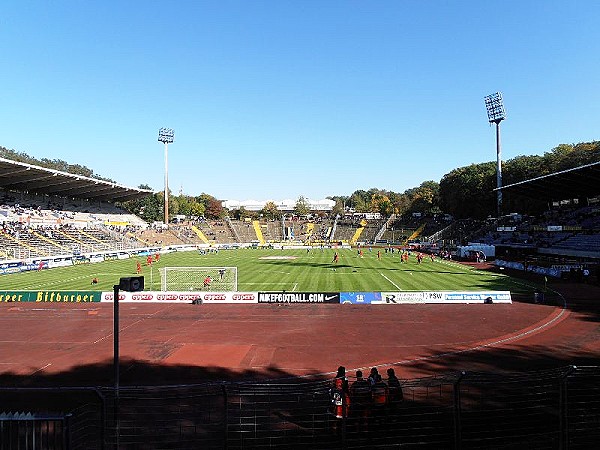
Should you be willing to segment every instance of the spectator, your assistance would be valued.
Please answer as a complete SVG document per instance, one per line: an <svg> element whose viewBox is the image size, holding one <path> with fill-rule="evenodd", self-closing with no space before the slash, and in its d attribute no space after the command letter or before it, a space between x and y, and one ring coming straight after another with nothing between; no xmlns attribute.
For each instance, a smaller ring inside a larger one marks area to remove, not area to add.
<svg viewBox="0 0 600 450"><path fill-rule="evenodd" d="M356 381L350 386L350 397L352 405L351 414L352 419L357 431L368 431L368 421L369 409L371 402L371 384L367 380L363 378L363 372L359 369L356 373Z"/></svg>
<svg viewBox="0 0 600 450"><path fill-rule="evenodd" d="M372 411L373 423L379 427L384 425L386 414L386 409L388 404L389 390L388 386L382 379L381 374L375 374L375 383L371 386L372 400Z"/></svg>
<svg viewBox="0 0 600 450"><path fill-rule="evenodd" d="M348 380L347 380L344 366L339 366L337 372L336 376L333 381L329 392L331 401L331 413L335 419L332 424L332 429L335 434L341 433L341 429L344 424L344 420L348 417L348 413L350 402Z"/></svg>
<svg viewBox="0 0 600 450"><path fill-rule="evenodd" d="M399 409L399 407L403 400L403 394L401 385L399 380L395 374L394 368L388 368L387 371L388 378L387 382L389 395L388 398L388 408L389 416L394 420L396 420Z"/></svg>
<svg viewBox="0 0 600 450"><path fill-rule="evenodd" d="M376 381L376 377L379 375L377 367L372 367L370 371L370 374L368 378L367 379L369 382L372 387L374 385Z"/></svg>

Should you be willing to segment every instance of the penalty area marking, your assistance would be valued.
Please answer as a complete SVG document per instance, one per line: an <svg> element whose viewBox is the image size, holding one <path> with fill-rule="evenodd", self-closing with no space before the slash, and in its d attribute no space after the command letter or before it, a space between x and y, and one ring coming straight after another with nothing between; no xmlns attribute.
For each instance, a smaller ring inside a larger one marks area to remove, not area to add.
<svg viewBox="0 0 600 450"><path fill-rule="evenodd" d="M389 278L387 276L380 272L380 275L386 279L389 282L397 289L400 291L402 291L402 289L395 283Z"/></svg>

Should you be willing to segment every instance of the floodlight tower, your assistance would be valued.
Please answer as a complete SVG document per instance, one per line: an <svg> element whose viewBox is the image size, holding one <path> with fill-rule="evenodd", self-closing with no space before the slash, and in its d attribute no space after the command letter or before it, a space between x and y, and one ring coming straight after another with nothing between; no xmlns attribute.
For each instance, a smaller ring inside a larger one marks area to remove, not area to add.
<svg viewBox="0 0 600 450"><path fill-rule="evenodd" d="M497 161L497 213L500 218L502 211L502 193L501 189L502 185L501 150L500 127L500 122L505 119L506 115L503 103L502 95L499 91L495 93L484 97L489 123L496 123L496 139Z"/></svg>
<svg viewBox="0 0 600 450"><path fill-rule="evenodd" d="M164 222L167 227L169 222L168 203L168 144L174 142L174 130L169 128L160 128L159 130L158 141L164 143L165 148L164 153L165 162L164 191Z"/></svg>

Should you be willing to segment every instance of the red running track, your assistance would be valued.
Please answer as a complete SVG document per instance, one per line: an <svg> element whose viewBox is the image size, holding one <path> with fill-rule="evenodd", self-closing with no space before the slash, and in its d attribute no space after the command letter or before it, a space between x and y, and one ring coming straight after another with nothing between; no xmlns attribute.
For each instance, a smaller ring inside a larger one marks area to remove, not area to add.
<svg viewBox="0 0 600 450"><path fill-rule="evenodd" d="M555 367L571 364L600 364L599 287L563 284L559 286L565 294L567 307L530 304L383 305L263 304L254 305L120 304L120 327L121 383L125 385L190 383L218 379L263 379L320 374L329 376L341 364L351 372L360 368L395 366L398 374L405 379L446 373L458 370L481 371L508 371ZM0 305L0 378L4 384L66 383L90 385L108 385L112 384L113 336L113 305L109 304L8 303Z"/></svg>

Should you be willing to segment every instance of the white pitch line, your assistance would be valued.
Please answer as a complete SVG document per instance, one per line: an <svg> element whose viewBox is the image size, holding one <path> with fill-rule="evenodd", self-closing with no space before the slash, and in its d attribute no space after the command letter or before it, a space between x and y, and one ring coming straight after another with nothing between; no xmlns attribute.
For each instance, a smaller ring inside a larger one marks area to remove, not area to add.
<svg viewBox="0 0 600 450"><path fill-rule="evenodd" d="M395 283L389 278L387 276L380 272L380 275L383 277L393 285L400 291L402 291L402 289Z"/></svg>
<svg viewBox="0 0 600 450"><path fill-rule="evenodd" d="M31 375L33 375L41 371L42 371L51 365L51 363L49 363L44 366L31 373Z"/></svg>

